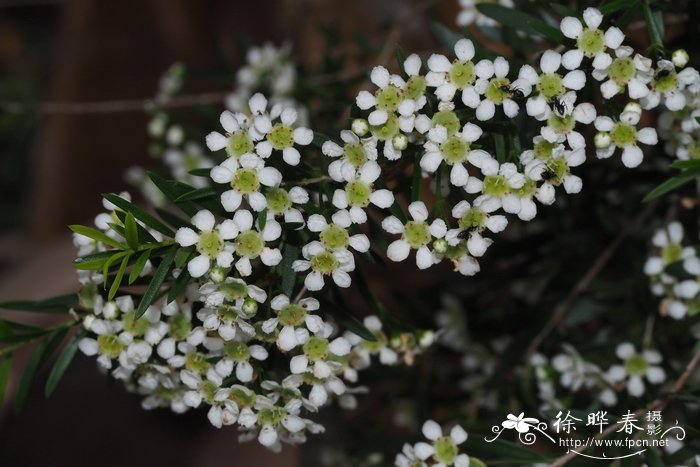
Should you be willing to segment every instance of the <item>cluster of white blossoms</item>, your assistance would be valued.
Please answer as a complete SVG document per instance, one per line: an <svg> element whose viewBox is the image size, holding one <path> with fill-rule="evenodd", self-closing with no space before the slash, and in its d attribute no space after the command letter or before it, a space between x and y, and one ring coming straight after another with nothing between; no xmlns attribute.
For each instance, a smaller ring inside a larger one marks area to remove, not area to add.
<svg viewBox="0 0 700 467"><path fill-rule="evenodd" d="M638 352L632 343L623 342L616 347L615 354L622 362L613 364L606 370L586 359L570 344L562 344L563 351L549 359L541 353L535 353L529 361L537 380L538 396L542 404L541 408L561 410L567 408L565 403L557 397L557 387L561 388L568 394L583 392L593 395L606 406L613 406L617 404L619 392L625 390L632 397L642 397L645 392L644 380L653 385L662 384L666 379L666 373L660 365L662 357L658 350L646 349Z"/></svg>
<svg viewBox="0 0 700 467"><path fill-rule="evenodd" d="M700 259L695 248L691 246L684 246L683 241L684 231L682 226L679 222L675 221L656 231L652 238L654 250L644 265L644 272L650 277L651 289L653 294L662 298L659 307L660 314L678 320L697 314L700 310Z"/></svg>
<svg viewBox="0 0 700 467"><path fill-rule="evenodd" d="M401 452L395 457L395 466L400 467L424 467L433 466L478 467L484 465L481 461L461 452L459 446L467 440L467 432L459 425L453 426L449 433L445 434L439 424L432 420L428 420L423 425L422 432L426 439L413 445L405 444Z"/></svg>
<svg viewBox="0 0 700 467"><path fill-rule="evenodd" d="M459 0L459 11L456 18L456 24L460 26L469 26L473 24L480 26L484 26L493 27L499 24L493 19L479 12L476 6L482 3L487 3L482 0ZM498 0L491 2L507 8L513 8L514 4L512 0Z"/></svg>
<svg viewBox="0 0 700 467"><path fill-rule="evenodd" d="M177 412L206 405L213 426L238 425L243 439L256 438L264 445L277 450L281 442L298 443L324 428L305 417L334 400L347 409L356 405L358 371L367 368L375 355L382 364L411 363L413 356L434 339L432 333L391 334L376 316L364 319L364 329L353 332L334 326L321 289L352 286L356 254L378 254L368 232L374 222L392 237L385 255L392 261L405 261L414 251L417 268L426 269L447 259L464 276L479 272L479 260L513 216L528 222L537 215L537 204L553 204L558 186L568 193L580 192L583 181L571 171L586 161L585 126L595 125L597 156L610 158L619 147L624 165L639 165L643 154L637 143L656 144L656 130L638 127L643 109L663 104L670 109L678 106L678 93L685 94L699 85L697 75L635 54L623 44L624 34L615 26L601 31L602 13L589 7L581 20L568 17L561 21L562 34L571 40L559 51L545 50L536 67L526 64L516 70L505 57L477 60L473 42L463 38L454 45L454 58L435 54L426 59L427 71L416 53L405 58L400 76L379 65L370 72L374 89L360 91L355 100L362 115L334 141L307 128L302 108L289 99L296 75L286 49L253 49L237 79L240 92L233 96L219 119L223 130L209 132L205 139L209 154L184 142L182 129L156 115L150 131L181 153L164 155L176 179L175 190L190 185L189 198L172 201L187 214L185 219L173 214L163 219L177 229L170 240L140 221L130 227L126 212L109 202L95 226L108 237L75 235L82 256L106 252L117 245L141 255L135 264L118 255L121 276L128 274L130 283L155 278L165 287L142 316L136 318L137 296L101 292L105 274L81 272L83 305L91 311L83 320L86 336L79 344L84 353L97 356L100 367L144 397L145 408L168 406ZM427 422L422 430L429 441L405 447L396 465L470 465L470 458L458 451L467 434L457 426L445 437L437 423ZM653 384L661 382L657 354L630 352L627 346L617 352L625 364L611 368L601 384L626 386L632 395L639 395L642 376ZM531 145L522 149L503 136L505 149L490 151L495 126L521 115L538 126ZM574 390L587 386L588 373L602 373L593 365L580 365L574 351L552 360L562 385ZM577 93L592 79L599 81L600 96L625 100L623 113L601 115ZM414 176L412 201L393 191L392 173ZM421 197L422 181L450 189ZM173 251L173 268L160 271L162 251ZM147 261L139 274L132 274L142 257L154 262L158 271ZM132 250L144 238L150 250ZM317 155L310 146L324 140ZM178 88L168 83L166 94ZM100 271L110 272L110 261Z"/></svg>

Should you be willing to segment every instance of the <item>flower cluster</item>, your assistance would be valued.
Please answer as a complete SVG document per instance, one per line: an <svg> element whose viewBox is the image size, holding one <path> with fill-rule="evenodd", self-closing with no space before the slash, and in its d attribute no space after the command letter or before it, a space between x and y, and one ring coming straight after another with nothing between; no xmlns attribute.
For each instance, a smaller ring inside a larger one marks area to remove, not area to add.
<svg viewBox="0 0 700 467"><path fill-rule="evenodd" d="M405 444L401 452L396 456L395 463L396 467L433 466L450 466L463 467L483 465L479 460L460 452L459 445L465 442L468 435L460 425L454 425L446 436L439 424L432 420L428 420L423 425L422 432L428 442L419 442L414 445Z"/></svg>

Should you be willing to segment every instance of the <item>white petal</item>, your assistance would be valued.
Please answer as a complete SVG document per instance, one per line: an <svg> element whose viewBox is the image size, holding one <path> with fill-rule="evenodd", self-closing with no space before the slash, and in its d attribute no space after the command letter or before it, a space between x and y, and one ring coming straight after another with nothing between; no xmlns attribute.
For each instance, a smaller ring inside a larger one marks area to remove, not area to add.
<svg viewBox="0 0 700 467"><path fill-rule="evenodd" d="M221 134L217 132L210 132L206 137L206 144L208 148L212 151L217 151L226 147L228 143L228 138Z"/></svg>
<svg viewBox="0 0 700 467"><path fill-rule="evenodd" d="M429 420L424 423L422 428L422 432L424 436L428 439L432 441L439 439L442 435L442 429L435 421Z"/></svg>
<svg viewBox="0 0 700 467"><path fill-rule="evenodd" d="M214 215L210 211L206 210L201 210L195 214L192 218L192 223L201 231L211 231L214 227L216 221Z"/></svg>
<svg viewBox="0 0 700 467"><path fill-rule="evenodd" d="M404 240L400 239L391 243L388 248L387 253L388 258L395 262L399 262L404 260L407 258L410 251L410 245Z"/></svg>
<svg viewBox="0 0 700 467"><path fill-rule="evenodd" d="M190 228L184 227L178 229L174 240L182 246L185 247L191 246L197 243L199 238L198 234Z"/></svg>
<svg viewBox="0 0 700 467"><path fill-rule="evenodd" d="M540 67L543 72L549 74L557 72L561 64L562 57L558 52L551 50L545 51L540 60Z"/></svg>
<svg viewBox="0 0 700 467"><path fill-rule="evenodd" d="M429 214L426 205L421 201L416 201L411 203L408 207L409 213L413 219L413 220L421 222L427 219Z"/></svg>
<svg viewBox="0 0 700 467"><path fill-rule="evenodd" d="M643 160L643 153L641 149L637 146L629 146L624 148L622 154L622 161L625 166L629 168L633 168L639 166Z"/></svg>
<svg viewBox="0 0 700 467"><path fill-rule="evenodd" d="M471 40L465 39L460 39L455 43L454 50L457 57L461 61L466 61L470 60L474 57L475 53L475 49L473 44Z"/></svg>
<svg viewBox="0 0 700 467"><path fill-rule="evenodd" d="M648 127L650 128L643 128L637 131L637 140L644 144L651 145L655 145L658 143L658 139L656 129Z"/></svg>
<svg viewBox="0 0 700 467"><path fill-rule="evenodd" d="M581 23L577 18L571 17L566 17L562 19L560 24L560 28L563 34L567 37L573 39L577 38L581 34L583 27Z"/></svg>
<svg viewBox="0 0 700 467"><path fill-rule="evenodd" d="M188 271L193 278L197 278L202 276L209 270L210 264L210 260L205 256L201 255L194 258L188 262Z"/></svg>

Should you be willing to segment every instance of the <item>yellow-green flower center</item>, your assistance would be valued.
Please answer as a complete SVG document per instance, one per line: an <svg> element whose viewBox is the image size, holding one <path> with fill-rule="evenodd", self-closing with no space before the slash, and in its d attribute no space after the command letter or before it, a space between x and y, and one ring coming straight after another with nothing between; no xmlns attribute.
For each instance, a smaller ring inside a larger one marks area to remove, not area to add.
<svg viewBox="0 0 700 467"><path fill-rule="evenodd" d="M237 157L247 153L251 153L254 149L254 145L252 141L245 130L240 130L231 134L230 133L228 144L228 153L232 156Z"/></svg>
<svg viewBox="0 0 700 467"><path fill-rule="evenodd" d="M372 188L367 184L359 180L355 180L348 183L345 189L348 199L349 204L354 207L367 207L370 202L370 196L372 192Z"/></svg>
<svg viewBox="0 0 700 467"><path fill-rule="evenodd" d="M335 250L347 247L349 240L349 235L347 230L335 224L330 224L325 230L321 232L320 237L321 242L328 248L332 250Z"/></svg>
<svg viewBox="0 0 700 467"><path fill-rule="evenodd" d="M215 230L206 232L200 232L198 241L196 245L196 249L200 254L213 259L218 255L223 248L224 243L218 231Z"/></svg>
<svg viewBox="0 0 700 467"><path fill-rule="evenodd" d="M404 90L404 96L409 99L417 100L425 94L426 88L426 80L424 76L417 75L409 78L409 79L406 83Z"/></svg>
<svg viewBox="0 0 700 467"><path fill-rule="evenodd" d="M185 368L190 371L197 373L204 373L209 369L210 365L203 353L195 352L196 353L191 353L186 356L185 364Z"/></svg>
<svg viewBox="0 0 700 467"><path fill-rule="evenodd" d="M310 261L312 269L324 275L329 275L338 268L339 262L332 253L328 251L324 251L312 257Z"/></svg>
<svg viewBox="0 0 700 467"><path fill-rule="evenodd" d="M283 213L292 207L292 202L286 190L278 187L277 188L273 188L266 191L265 195L267 202L267 208L270 213L277 215Z"/></svg>
<svg viewBox="0 0 700 467"><path fill-rule="evenodd" d="M464 140L458 136L454 135L449 137L445 142L440 145L440 149L446 164L453 165L464 162L468 155L470 147L470 143Z"/></svg>
<svg viewBox="0 0 700 467"><path fill-rule="evenodd" d="M448 136L452 136L459 130L460 126L460 121L458 117L455 112L451 111L438 111L433 115L432 119L433 127L441 125L447 129Z"/></svg>
<svg viewBox="0 0 700 467"><path fill-rule="evenodd" d="M260 184L256 169L248 169L242 168L237 170L230 184L233 189L242 194L249 194L258 191Z"/></svg>
<svg viewBox="0 0 700 467"><path fill-rule="evenodd" d="M399 131L398 119L396 115L390 113L386 122L382 125L370 126L370 130L373 136L377 138L382 141L386 141L392 139Z"/></svg>
<svg viewBox="0 0 700 467"><path fill-rule="evenodd" d="M471 208L458 220L458 224L460 228L479 232L483 230L485 222L487 218L487 214L480 209L476 208Z"/></svg>
<svg viewBox="0 0 700 467"><path fill-rule="evenodd" d="M540 76L539 81L537 85L537 89L545 98L549 99L563 95L565 91L561 76L557 73L552 73L548 74L544 74Z"/></svg>
<svg viewBox="0 0 700 467"><path fill-rule="evenodd" d="M450 81L459 89L463 89L465 87L474 83L476 79L475 66L471 61L463 62L455 59L449 72Z"/></svg>
<svg viewBox="0 0 700 467"><path fill-rule="evenodd" d="M391 84L386 87L377 91L375 95L377 104L376 105L377 108L390 112L395 112L401 101L402 94L400 89Z"/></svg>
<svg viewBox="0 0 700 467"><path fill-rule="evenodd" d="M624 147L634 145L636 144L637 131L635 127L631 125L621 122L617 122L610 133L611 140L614 145L618 147Z"/></svg>
<svg viewBox="0 0 700 467"><path fill-rule="evenodd" d="M458 448L449 436L445 436L434 441L434 451L435 449L434 458L440 463L448 465L452 465L459 452Z"/></svg>
<svg viewBox="0 0 700 467"><path fill-rule="evenodd" d="M641 376L645 374L649 366L647 361L645 360L643 356L639 354L635 354L625 361L625 368L628 374L632 376Z"/></svg>
<svg viewBox="0 0 700 467"><path fill-rule="evenodd" d="M124 346L117 336L112 334L105 334L98 336L97 341L98 345L99 353L107 356L112 359L117 358L121 352L123 350Z"/></svg>
<svg viewBox="0 0 700 467"><path fill-rule="evenodd" d="M624 85L634 78L636 71L633 59L629 57L618 57L613 60L610 66L609 73L611 79L619 85Z"/></svg>
<svg viewBox="0 0 700 467"><path fill-rule="evenodd" d="M584 54L586 56L590 58L595 56L605 50L605 46L604 35L602 31L598 29L594 29L584 28L577 40L577 46Z"/></svg>
<svg viewBox="0 0 700 467"><path fill-rule="evenodd" d="M176 340L180 341L185 339L190 332L192 328L190 320L183 313L179 313L172 316L168 319L168 334Z"/></svg>
<svg viewBox="0 0 700 467"><path fill-rule="evenodd" d="M506 194L510 191L507 181L504 176L496 175L485 177L483 181L482 192L487 195L498 197L504 196Z"/></svg>
<svg viewBox="0 0 700 467"><path fill-rule="evenodd" d="M358 168L362 166L368 159L366 152L362 144L356 143L345 144L344 153L346 158L354 167Z"/></svg>
<svg viewBox="0 0 700 467"><path fill-rule="evenodd" d="M248 346L244 342L236 341L229 341L224 344L224 353L232 359L237 362L248 361L250 357L250 352Z"/></svg>
<svg viewBox="0 0 700 467"><path fill-rule="evenodd" d="M409 243L412 248L417 249L429 243L432 237L430 233L428 225L424 222L414 221L410 221L406 223L403 235L405 241Z"/></svg>
<svg viewBox="0 0 700 467"><path fill-rule="evenodd" d="M280 310L278 316L279 322L283 325L290 325L296 327L301 325L304 323L306 316L306 310L302 306L295 304L289 304Z"/></svg>
<svg viewBox="0 0 700 467"><path fill-rule="evenodd" d="M572 131L575 127L576 121L572 113L565 116L560 116L553 112L550 116L548 120L548 125L558 134L566 134Z"/></svg>
<svg viewBox="0 0 700 467"><path fill-rule="evenodd" d="M316 337L312 337L303 345L302 350L309 360L315 361L320 360L324 360L328 357L329 349L329 345L327 340L322 338Z"/></svg>
<svg viewBox="0 0 700 467"><path fill-rule="evenodd" d="M485 94L486 98L490 100L496 104L500 104L506 99L511 97L511 93L509 89L510 85L510 81L506 78L495 78L490 81Z"/></svg>
<svg viewBox="0 0 700 467"><path fill-rule="evenodd" d="M267 139L272 145L274 149L280 150L294 146L293 129L290 127L281 123L277 123L272 129L270 133L267 135Z"/></svg>
<svg viewBox="0 0 700 467"><path fill-rule="evenodd" d="M234 247L236 252L239 256L251 259L257 258L262 252L265 246L265 242L261 234L253 230L249 230L238 235L234 243Z"/></svg>
<svg viewBox="0 0 700 467"><path fill-rule="evenodd" d="M668 245L664 246L661 253L664 263L668 265L675 262L680 260L682 257L682 252L683 248L680 244L674 243L669 243Z"/></svg>
<svg viewBox="0 0 700 467"><path fill-rule="evenodd" d="M148 328L149 324L145 318L141 317L135 320L135 311L130 311L132 312L125 313L122 317L123 326L125 331L128 332L134 336L141 336L145 333Z"/></svg>
<svg viewBox="0 0 700 467"><path fill-rule="evenodd" d="M553 149L557 146L557 144L543 139L534 145L534 150L535 156L539 159L546 159L552 156Z"/></svg>

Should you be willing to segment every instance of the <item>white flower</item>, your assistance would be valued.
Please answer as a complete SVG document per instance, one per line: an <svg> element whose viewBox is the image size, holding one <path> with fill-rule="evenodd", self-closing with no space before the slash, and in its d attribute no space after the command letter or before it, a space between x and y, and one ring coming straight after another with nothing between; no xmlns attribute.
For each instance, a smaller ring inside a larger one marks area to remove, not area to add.
<svg viewBox="0 0 700 467"><path fill-rule="evenodd" d="M459 0L460 10L456 19L456 24L460 26L468 26L475 23L480 26L494 27L498 25L496 21L488 16L480 13L476 6L482 2L475 0ZM513 8L514 4L512 0L497 0L495 3L507 8Z"/></svg>
<svg viewBox="0 0 700 467"><path fill-rule="evenodd" d="M629 394L635 397L641 397L645 392L644 379L645 377L650 384L659 384L664 382L666 378L666 374L662 367L657 365L662 361L661 354L654 350L645 350L638 354L633 345L628 342L617 345L616 354L625 364L611 366L607 373L608 379L613 383L625 381Z"/></svg>
<svg viewBox="0 0 700 467"><path fill-rule="evenodd" d="M262 332L269 334L275 332L281 324L281 329L277 335L276 344L282 351L289 351L307 341L310 333L317 333L323 329L324 323L320 316L312 313L320 308L319 302L313 298L303 298L297 303L291 303L289 297L281 294L273 298L271 302L272 309L277 313L276 317L268 319L262 323Z"/></svg>
<svg viewBox="0 0 700 467"><path fill-rule="evenodd" d="M224 111L220 116L220 122L226 133L223 135L217 132L212 132L207 135L206 140L206 144L211 151L217 151L225 148L229 157L236 158L244 154L253 152L255 147L254 142L258 135L250 130L250 121L248 117L241 113L233 113L229 111Z"/></svg>
<svg viewBox="0 0 700 467"><path fill-rule="evenodd" d="M267 243L277 240L281 236L282 230L280 225L276 222L272 216L268 213L264 228L260 230L260 221L258 220L254 226L253 216L249 211L243 210L237 210L233 217L233 223L237 226L238 232L233 239L233 247L238 259L235 264L235 267L242 276L249 276L252 272L251 260L259 258L264 265L269 266L275 266L281 261L282 257L281 252L276 248L267 247Z"/></svg>
<svg viewBox="0 0 700 467"><path fill-rule="evenodd" d="M208 185L206 178L192 175L189 172L195 169L206 168L210 168L214 166L213 161L209 158L204 156L201 146L195 143L189 142L182 149L176 148L170 148L166 150L163 156L163 160L170 168L172 174L175 179L192 185L197 188L201 188Z"/></svg>
<svg viewBox="0 0 700 467"><path fill-rule="evenodd" d="M322 146L322 151L324 155L337 159L329 164L328 171L329 176L334 180L338 182L344 181L348 182L355 178L358 169L362 167L367 161L374 161L378 158L377 146L377 142L375 138L370 138L360 139L354 132L345 130L339 134L344 143L343 147L331 140L326 141Z"/></svg>
<svg viewBox="0 0 700 467"><path fill-rule="evenodd" d="M304 127L294 127L298 117L298 111L292 107L286 107L280 104L274 105L268 115L267 110L267 100L262 94L258 93L251 97L249 105L253 118L253 128L256 140L263 139L255 145L255 152L262 158L269 158L273 151L282 151L282 158L288 164L294 166L299 164L301 155L295 145L304 146L309 145L313 139L313 131Z"/></svg>
<svg viewBox="0 0 700 467"><path fill-rule="evenodd" d="M413 447L413 451L418 459L425 461L431 458L439 465L465 467L469 467L469 455L459 452L458 446L466 441L467 437L467 433L458 424L452 428L447 436L443 436L443 432L440 426L434 421L429 420L424 423L422 429L422 433L430 443L424 442L419 442Z"/></svg>
<svg viewBox="0 0 700 467"><path fill-rule="evenodd" d="M225 220L220 224L216 225L216 220L213 214L207 210L203 210L194 215L191 222L200 232L196 232L188 227L181 228L176 232L175 241L184 247L194 246L199 254L188 262L188 270L191 276L195 278L200 277L207 273L211 266L211 262L215 261L218 266L225 268L229 268L233 260L233 245L225 241L235 238L239 233L239 229L234 220Z"/></svg>
<svg viewBox="0 0 700 467"><path fill-rule="evenodd" d="M636 126L640 118L640 114L636 112L624 112L620 116L620 121L614 122L610 117L598 117L595 121L595 126L598 131L609 135L610 139L610 145L606 148L597 148L596 153L598 158L608 158L613 154L616 148L622 148L622 161L625 166L631 168L640 165L643 159L643 155L642 151L637 144L638 142L649 145L655 145L658 141L656 130L653 128L647 128L637 129Z"/></svg>
<svg viewBox="0 0 700 467"><path fill-rule="evenodd" d="M351 283L351 278L349 273L355 269L355 264L353 256L347 249L342 248L335 250L330 250L322 243L318 241L313 241L302 248L302 254L305 260L295 260L292 266L293 270L297 272L306 271L310 269L311 271L306 277L304 283L308 290L315 291L322 289L324 285L324 276L331 276L335 284L340 287L345 288L349 287Z"/></svg>
<svg viewBox="0 0 700 467"><path fill-rule="evenodd" d="M563 116L572 112L573 108L568 106L563 97L569 90L576 91L582 89L586 81L585 72L577 69L580 65L582 56L572 51L567 52L563 56L554 50L546 50L540 60L540 75L529 65L524 65L519 72L519 77L528 81L538 92L537 96L529 98L526 104L527 114L543 121L548 118L551 111ZM569 71L563 76L558 71L562 66Z"/></svg>
<svg viewBox="0 0 700 467"><path fill-rule="evenodd" d="M476 118L481 121L487 121L494 117L496 105L501 105L506 116L512 118L518 114L519 106L513 98L521 98L526 97L532 92L532 85L527 79L519 78L512 82L507 77L509 70L509 63L504 57L498 57L492 62L485 59L476 64L476 73L479 78L475 86L476 91L483 96L476 109Z"/></svg>
<svg viewBox="0 0 700 467"><path fill-rule="evenodd" d="M425 152L421 158L420 165L423 170L429 173L434 173L443 161L448 165L452 166L450 173L450 184L461 187L467 184L469 175L465 166L470 150L470 145L482 136L482 129L472 123L466 123L461 131L450 134L446 127L439 125L428 132L428 139L424 145Z"/></svg>
<svg viewBox="0 0 700 467"><path fill-rule="evenodd" d="M435 94L441 102L451 102L457 90L462 91L462 100L464 104L472 108L476 108L480 100L479 93L473 88L478 76L476 67L472 60L475 54L474 44L469 39L461 39L455 43L454 51L457 58L452 63L445 55L432 54L427 63L429 71L426 76L427 86L436 88Z"/></svg>
<svg viewBox="0 0 700 467"><path fill-rule="evenodd" d="M344 190L339 189L334 192L332 203L337 209L348 209L352 222L362 224L368 219L364 210L371 204L383 209L390 207L394 201L394 196L390 191L385 189L375 190L374 183L381 175L381 167L374 161L368 161L358 170L355 178L346 184Z"/></svg>
<svg viewBox="0 0 700 467"><path fill-rule="evenodd" d="M593 58L593 66L596 68L603 68L610 62L611 58L606 52L607 48L616 49L619 47L624 39L624 35L620 29L616 27L610 27L604 33L599 27L603 19L602 13L596 8L588 7L583 13L584 26L578 18L570 17L563 18L560 24L560 28L564 36L576 40L577 51L589 58Z"/></svg>
<svg viewBox="0 0 700 467"><path fill-rule="evenodd" d="M498 208L497 204L480 201L473 206L467 200L462 200L454 206L451 213L453 217L457 219L458 224L458 228L451 229L446 233L445 238L450 246L457 246L462 240L466 240L475 235L480 235L486 229L494 233L498 233L502 231L506 228L508 221L506 217L502 215L492 215ZM484 244L490 242L489 240L484 240Z"/></svg>
<svg viewBox="0 0 700 467"><path fill-rule="evenodd" d="M239 208L244 197L252 209L259 212L267 208L267 200L260 190L262 186L275 187L279 185L282 180L282 174L276 169L272 167L265 167L265 162L255 154L244 154L238 158L229 158L221 164L211 169L211 178L217 183L222 183L230 184L231 189L221 193L221 204L227 212L234 212Z"/></svg>
<svg viewBox="0 0 700 467"><path fill-rule="evenodd" d="M470 193L482 193L473 203L484 205L493 203L493 210L497 209L502 207L508 213L517 214L521 208L519 198L512 192L523 187L527 179L517 168L514 163L507 163L501 164L489 154L481 150L471 151L468 161L480 169L484 176L483 180L471 179L465 190Z"/></svg>
<svg viewBox="0 0 700 467"><path fill-rule="evenodd" d="M599 81L608 80L601 84L601 94L605 99L609 99L621 92L627 87L629 97L632 99L639 99L649 95L649 89L647 85L652 78L651 59L644 57L639 54L635 54L632 58L633 50L631 47L624 46L616 49L615 52L616 57L607 67L594 69L592 76Z"/></svg>
<svg viewBox="0 0 700 467"><path fill-rule="evenodd" d="M419 269L426 269L442 260L440 255L432 251L429 245L436 239L444 238L447 228L445 222L441 219L435 219L429 225L427 221L429 214L427 208L422 201L415 201L408 206L410 216L414 220L403 223L393 216L385 218L381 226L389 233L402 235L400 239L393 242L388 246L387 255L392 261L400 262L407 258L411 249L416 249L416 263Z"/></svg>
<svg viewBox="0 0 700 467"><path fill-rule="evenodd" d="M322 244L328 249L332 251L351 247L356 251L363 253L368 251L370 244L369 240L365 234L357 234L351 235L348 231L352 224L349 212L345 210L341 210L334 213L332 217L332 222L328 223L322 215L318 214L312 214L308 219L308 229L319 234L319 238Z"/></svg>

